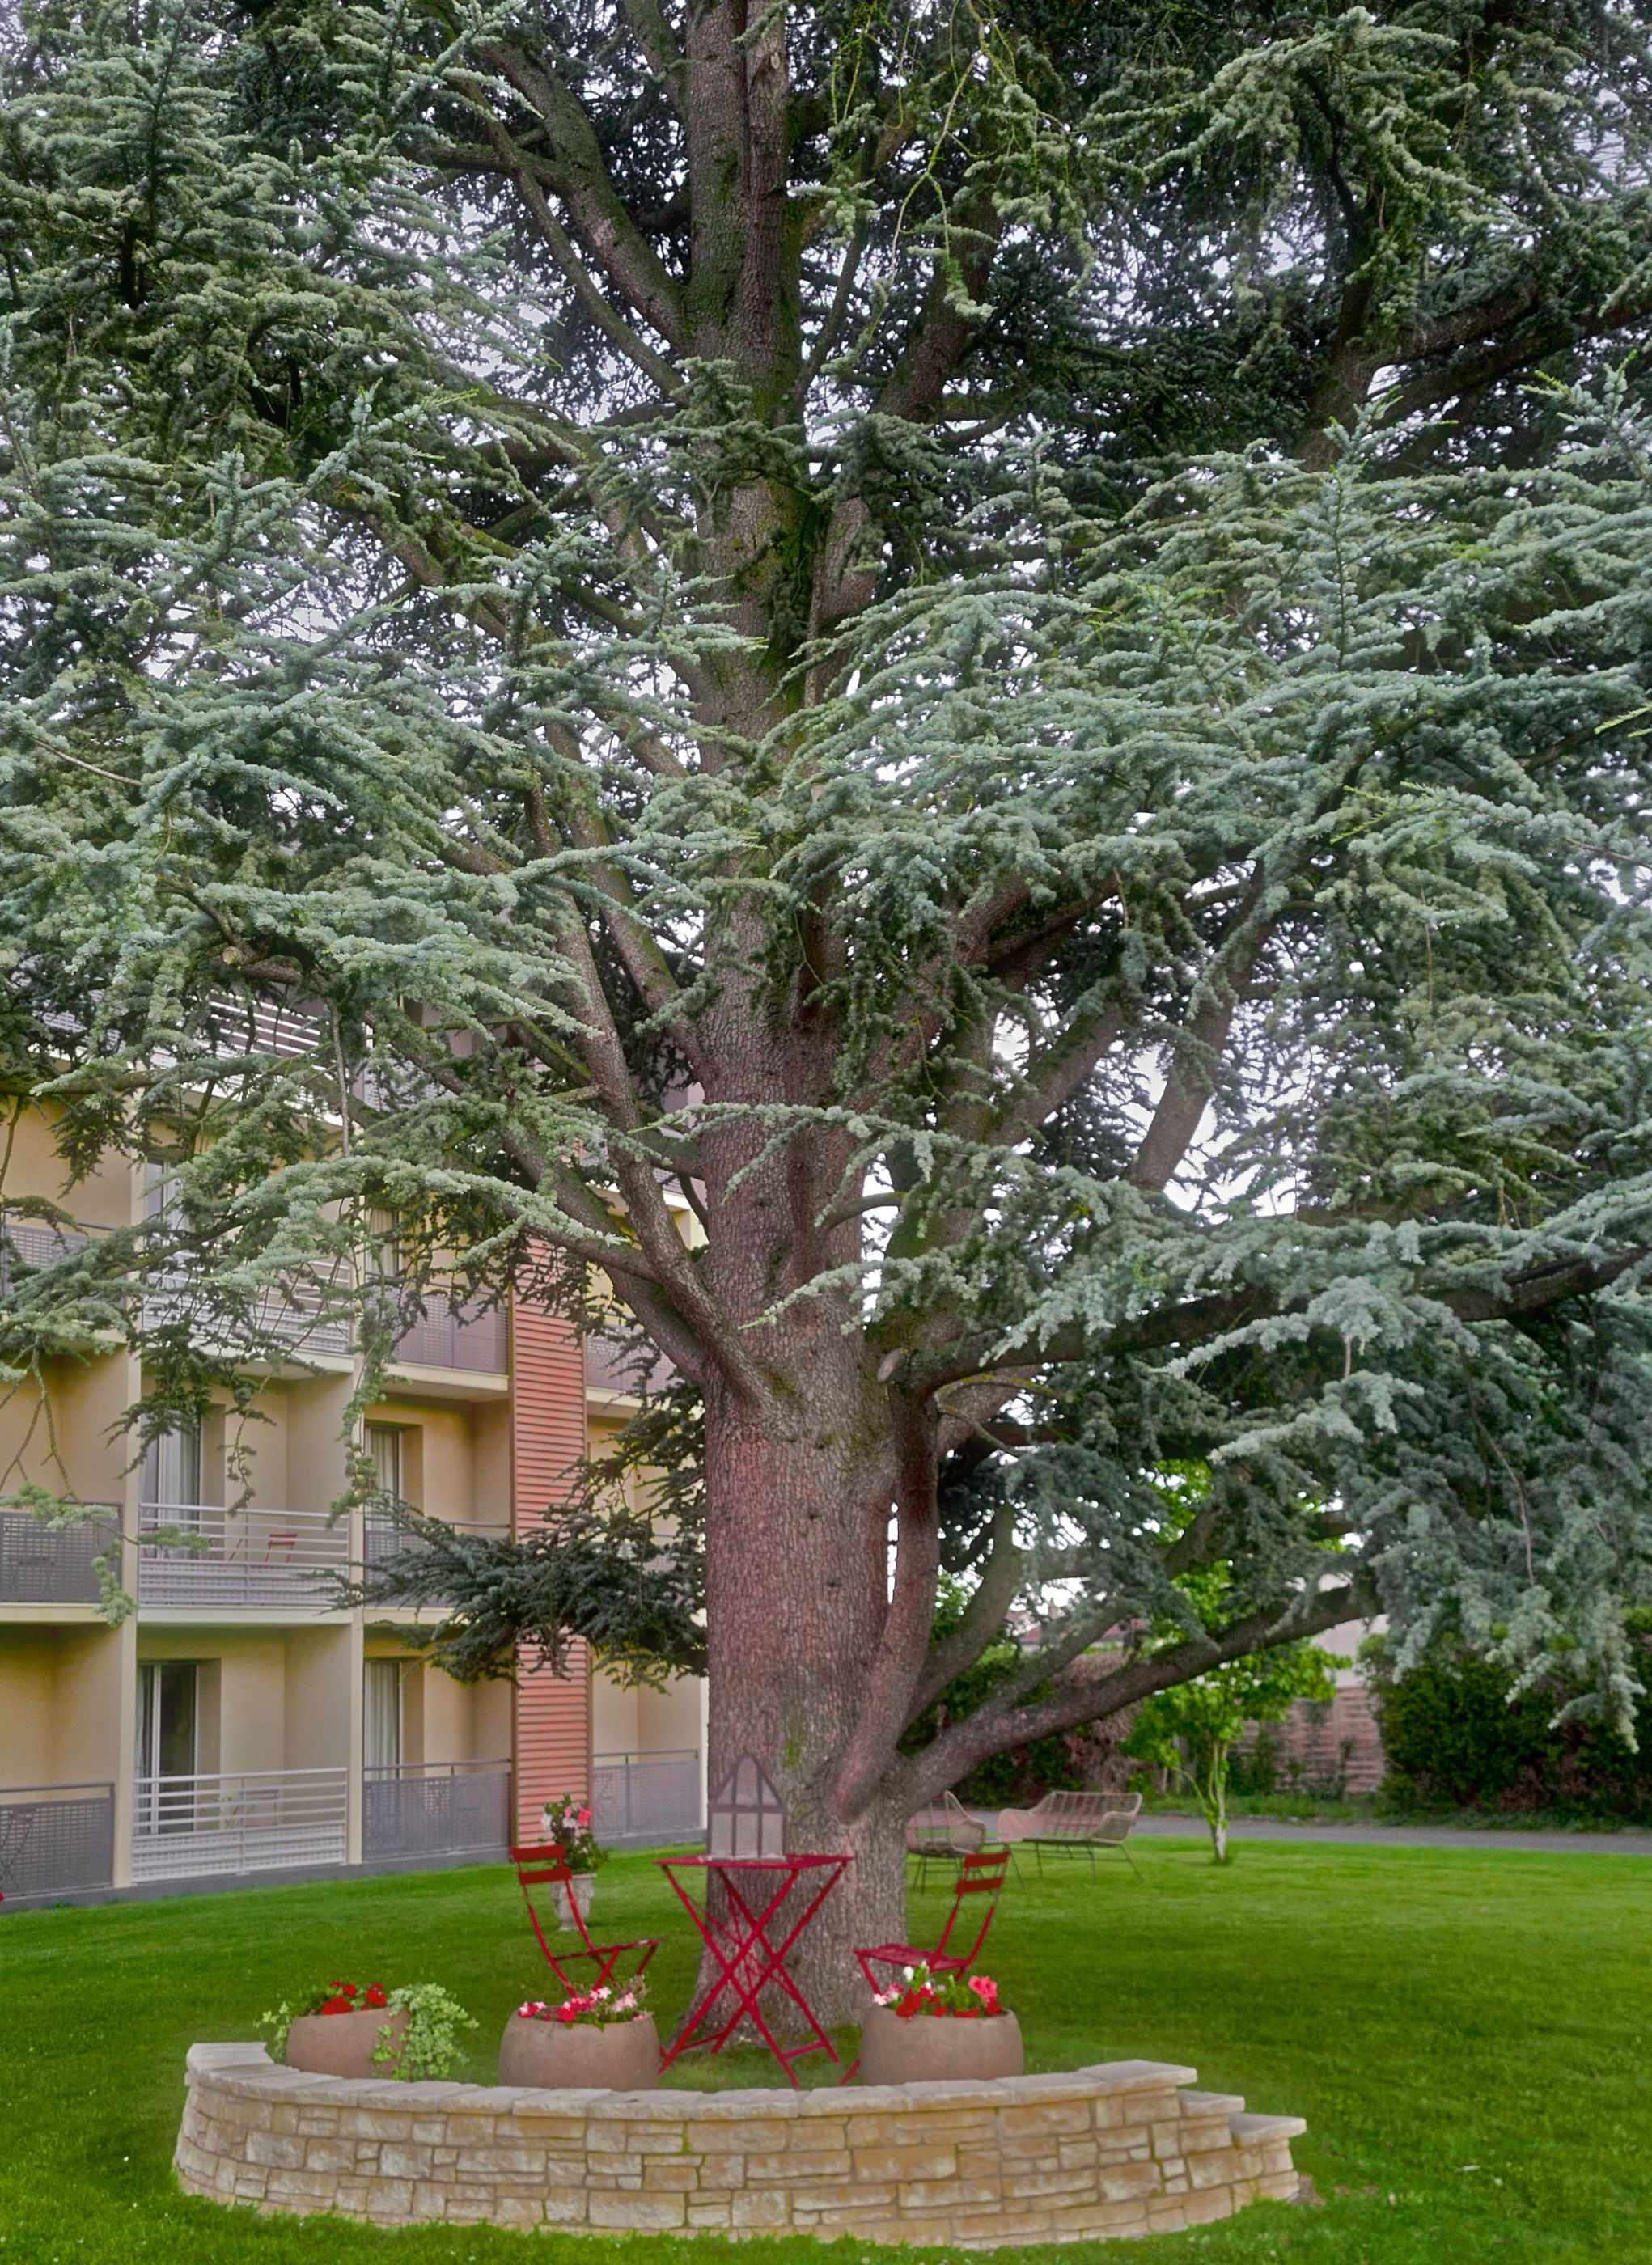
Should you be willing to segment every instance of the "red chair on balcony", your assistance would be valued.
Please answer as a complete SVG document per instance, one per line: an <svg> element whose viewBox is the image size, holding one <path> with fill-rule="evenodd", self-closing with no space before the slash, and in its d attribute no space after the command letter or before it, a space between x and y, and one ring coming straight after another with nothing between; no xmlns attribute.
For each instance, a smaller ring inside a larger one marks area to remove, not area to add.
<svg viewBox="0 0 1652 2265"><path fill-rule="evenodd" d="M597 1970L584 1991L593 1991L611 1980L621 1960L629 1953L641 1953L627 1979L639 1979L659 1944L655 1938L605 1946L593 1943L575 1897L571 1875L562 1844L548 1843L510 1850L524 1897L532 1929L546 1960L570 1997L585 1993L564 1970L563 1961L571 1965L589 1960ZM569 1920L584 1948L554 1952L542 1923L534 1890L548 1884L563 1889Z"/></svg>
<svg viewBox="0 0 1652 2265"><path fill-rule="evenodd" d="M935 1976L965 1973L981 1951L992 1923L1009 1863L1009 1850L1002 1846L962 1854L952 1906L937 1943L932 1949L901 1942L854 1949L869 1989L875 1992L879 1985L872 1969L878 1964L904 1969L925 1964ZM972 1898L972 1912L979 1914L979 1926L968 1951L960 1953L950 1946L965 1908L965 1898Z"/></svg>

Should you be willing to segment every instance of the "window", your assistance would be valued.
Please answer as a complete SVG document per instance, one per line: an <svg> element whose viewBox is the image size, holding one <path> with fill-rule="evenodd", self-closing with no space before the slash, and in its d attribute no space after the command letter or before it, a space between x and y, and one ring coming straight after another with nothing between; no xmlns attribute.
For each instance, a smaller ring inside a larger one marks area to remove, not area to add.
<svg viewBox="0 0 1652 2265"><path fill-rule="evenodd" d="M374 1271L382 1279L391 1282L399 1281L402 1271L402 1256L398 1220L393 1210L374 1206L368 1216L370 1264Z"/></svg>
<svg viewBox="0 0 1652 2265"><path fill-rule="evenodd" d="M195 1777L195 1660L147 1660L138 1670L138 1829L154 1832L188 1832L193 1822L190 1796L167 1796L161 1780Z"/></svg>
<svg viewBox="0 0 1652 2265"><path fill-rule="evenodd" d="M364 1664L364 1762L368 1772L398 1770L402 1761L403 1742L402 1663L394 1659L370 1659Z"/></svg>
<svg viewBox="0 0 1652 2265"><path fill-rule="evenodd" d="M145 1457L142 1495L144 1504L169 1510L199 1508L201 1504L201 1441L199 1424L187 1419L151 1442Z"/></svg>
<svg viewBox="0 0 1652 2265"><path fill-rule="evenodd" d="M178 1191L174 1170L158 1162L150 1162L145 1164L144 1210L146 1217L152 1220L177 1220L179 1215Z"/></svg>
<svg viewBox="0 0 1652 2265"><path fill-rule="evenodd" d="M403 1498L403 1433L400 1426L369 1422L366 1427L366 1448L374 1467L377 1486L381 1493L398 1501Z"/></svg>

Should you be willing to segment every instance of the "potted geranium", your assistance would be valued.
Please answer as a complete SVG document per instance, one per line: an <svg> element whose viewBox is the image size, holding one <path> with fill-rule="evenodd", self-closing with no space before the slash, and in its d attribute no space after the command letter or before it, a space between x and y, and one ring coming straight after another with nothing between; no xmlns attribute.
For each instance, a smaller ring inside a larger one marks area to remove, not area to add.
<svg viewBox="0 0 1652 2265"><path fill-rule="evenodd" d="M1023 2044L1016 2016L999 2003L996 1983L986 1975L936 1975L922 1965L906 1969L899 1982L877 1993L862 2029L860 2071L864 2084L993 2079L1018 2075L1024 2070Z"/></svg>
<svg viewBox="0 0 1652 2265"><path fill-rule="evenodd" d="M406 1985L387 1991L380 1983L364 1985L335 1978L312 1991L295 2009L285 2001L260 2019L274 2059L307 2072L351 2078L379 2077L407 2081L448 2078L458 2060L458 2030L478 2024L447 1992L433 1985Z"/></svg>
<svg viewBox="0 0 1652 2265"><path fill-rule="evenodd" d="M631 2091L654 2088L659 2079L659 2046L654 2021L644 2007L644 1985L640 1978L618 1990L607 1984L558 2002L528 2001L519 2006L506 2022L499 2049L499 2074L500 2084L557 2089L594 2087Z"/></svg>
<svg viewBox="0 0 1652 2265"><path fill-rule="evenodd" d="M593 1811L571 1795L542 1804L542 1817L546 1839L560 1846L572 1878L572 1894L582 1919L588 1918L593 1901L596 1871L607 1860L607 1853L598 1843L592 1830ZM551 1883L551 1897L559 1922L564 1928L572 1926L568 1890L558 1883Z"/></svg>

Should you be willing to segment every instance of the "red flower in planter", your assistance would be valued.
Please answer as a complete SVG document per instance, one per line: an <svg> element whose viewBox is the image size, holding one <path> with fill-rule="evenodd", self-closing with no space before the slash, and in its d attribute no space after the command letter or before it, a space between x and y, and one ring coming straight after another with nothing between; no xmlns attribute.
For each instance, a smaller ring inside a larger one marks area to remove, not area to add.
<svg viewBox="0 0 1652 2265"><path fill-rule="evenodd" d="M325 1984L300 2010L305 2014L338 2014L369 2009L381 2010L388 2006L388 1996L382 1985L374 1985L364 1987L335 1977Z"/></svg>
<svg viewBox="0 0 1652 2265"><path fill-rule="evenodd" d="M936 1977L924 1965L906 1970L903 1980L884 1992L874 1992L874 2003L891 2010L899 2020L906 2021L922 2015L974 2020L1001 2014L996 1983L985 1975L965 1978L954 1973Z"/></svg>

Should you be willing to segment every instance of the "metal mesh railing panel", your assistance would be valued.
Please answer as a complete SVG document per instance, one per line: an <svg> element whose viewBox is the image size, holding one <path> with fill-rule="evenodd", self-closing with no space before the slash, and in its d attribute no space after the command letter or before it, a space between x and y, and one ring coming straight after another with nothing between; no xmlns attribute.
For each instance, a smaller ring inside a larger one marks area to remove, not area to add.
<svg viewBox="0 0 1652 2265"><path fill-rule="evenodd" d="M701 1830L701 1770L698 1754L691 1749L659 1754L597 1756L593 1762L592 1798L594 1828L599 1840L615 1843L634 1840L662 1841L676 1838L691 1838Z"/></svg>
<svg viewBox="0 0 1652 2265"><path fill-rule="evenodd" d="M503 1373L507 1370L509 1355L508 1316L502 1307L467 1311L439 1292L426 1293L425 1311L397 1340L396 1358L402 1363Z"/></svg>
<svg viewBox="0 0 1652 2265"><path fill-rule="evenodd" d="M363 1852L366 1858L506 1853L509 1838L510 1774L508 1765L430 1768L412 1766L368 1772L363 1787Z"/></svg>
<svg viewBox="0 0 1652 2265"><path fill-rule="evenodd" d="M62 1788L0 1788L0 1894L10 1904L110 1885L113 1876L114 1790L112 1785Z"/></svg>
<svg viewBox="0 0 1652 2265"><path fill-rule="evenodd" d="M0 1602L17 1604L57 1603L97 1604L101 1594L94 1559L113 1542L118 1531L118 1513L111 1505L97 1505L102 1515L74 1526L53 1528L27 1512L0 1511Z"/></svg>
<svg viewBox="0 0 1652 2265"><path fill-rule="evenodd" d="M258 1509L232 1511L212 1506L148 1504L141 1511L141 1533L164 1526L189 1533L191 1540L173 1546L144 1540L139 1550L138 1593L141 1603L152 1606L200 1606L328 1607L338 1600L326 1576L347 1571L350 1555L350 1526L321 1512Z"/></svg>

